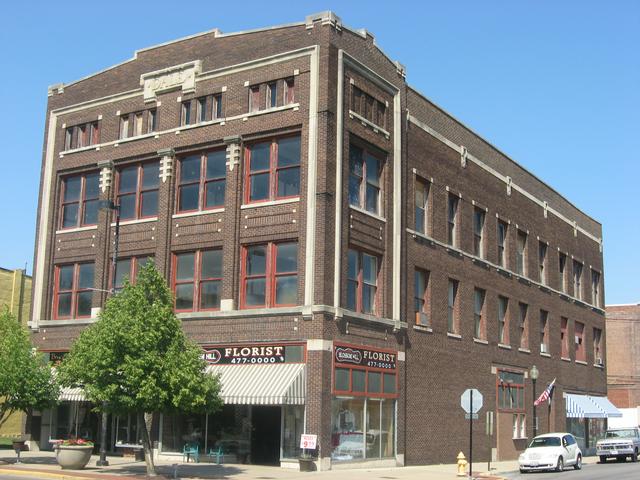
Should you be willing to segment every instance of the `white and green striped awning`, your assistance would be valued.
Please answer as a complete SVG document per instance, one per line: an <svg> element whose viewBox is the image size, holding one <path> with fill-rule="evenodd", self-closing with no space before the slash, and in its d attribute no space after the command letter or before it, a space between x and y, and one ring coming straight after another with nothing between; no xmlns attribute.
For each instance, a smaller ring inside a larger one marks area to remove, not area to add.
<svg viewBox="0 0 640 480"><path fill-rule="evenodd" d="M87 401L85 395L83 387L62 387L58 399L59 401L82 402Z"/></svg>

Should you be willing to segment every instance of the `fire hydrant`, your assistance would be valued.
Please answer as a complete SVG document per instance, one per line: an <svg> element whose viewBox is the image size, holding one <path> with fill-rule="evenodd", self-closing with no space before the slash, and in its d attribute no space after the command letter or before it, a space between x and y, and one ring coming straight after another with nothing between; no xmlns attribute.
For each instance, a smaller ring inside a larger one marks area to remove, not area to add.
<svg viewBox="0 0 640 480"><path fill-rule="evenodd" d="M467 475L466 471L466 467L468 463L465 456L462 451L460 452L457 457L457 468L458 466L457 475L459 477L466 477Z"/></svg>

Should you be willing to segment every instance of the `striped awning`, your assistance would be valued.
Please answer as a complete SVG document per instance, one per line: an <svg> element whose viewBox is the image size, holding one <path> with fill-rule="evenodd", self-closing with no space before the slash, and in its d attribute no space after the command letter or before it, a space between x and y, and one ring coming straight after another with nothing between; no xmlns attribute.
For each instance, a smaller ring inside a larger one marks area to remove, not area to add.
<svg viewBox="0 0 640 480"><path fill-rule="evenodd" d="M84 389L80 387L62 387L59 395L58 400L61 401L82 402L87 401L84 393Z"/></svg>
<svg viewBox="0 0 640 480"><path fill-rule="evenodd" d="M607 397L593 396L589 396L589 399L595 403L598 408L602 410L607 418L620 418L624 415L609 401Z"/></svg>
<svg viewBox="0 0 640 480"><path fill-rule="evenodd" d="M221 387L221 397L226 404L279 405L304 405L306 396L306 373L305 364L299 363L288 363L290 364L248 365L211 365L207 367L207 372L211 374L219 374Z"/></svg>
<svg viewBox="0 0 640 480"><path fill-rule="evenodd" d="M566 407L566 418L606 418L605 413L586 395L571 394L565 393L564 395Z"/></svg>

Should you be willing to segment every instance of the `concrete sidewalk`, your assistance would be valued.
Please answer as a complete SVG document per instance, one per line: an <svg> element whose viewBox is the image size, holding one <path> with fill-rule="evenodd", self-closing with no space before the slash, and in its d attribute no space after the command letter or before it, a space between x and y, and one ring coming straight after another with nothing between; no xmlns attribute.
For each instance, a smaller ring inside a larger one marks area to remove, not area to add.
<svg viewBox="0 0 640 480"><path fill-rule="evenodd" d="M351 480L450 480L461 478L456 476L457 468L455 464L447 464L390 468L375 468L339 470L305 473L289 469L254 465L232 464L219 465L208 463L178 463L156 462L159 478L174 479L215 479L248 480L280 479L287 480L339 480L347 477ZM88 479L111 480L127 478L146 478L146 464L129 457L107 457L110 465L106 467L95 467L98 456L93 456L86 468L82 470L63 470L57 465L54 452L22 452L22 464L15 465L15 454L9 450L0 450L0 478L4 475L22 475L55 480L71 480ZM493 462L489 473L487 463L474 463L474 476L488 479L500 479L500 473L518 470L517 461ZM585 463L596 463L596 457L585 458Z"/></svg>

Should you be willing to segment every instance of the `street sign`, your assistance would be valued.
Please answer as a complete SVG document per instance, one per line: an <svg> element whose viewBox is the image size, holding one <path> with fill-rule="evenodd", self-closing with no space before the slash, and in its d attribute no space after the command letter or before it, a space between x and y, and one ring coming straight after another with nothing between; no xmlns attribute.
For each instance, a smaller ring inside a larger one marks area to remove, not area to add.
<svg viewBox="0 0 640 480"><path fill-rule="evenodd" d="M470 419L477 420L479 418L477 413L465 413L465 419Z"/></svg>
<svg viewBox="0 0 640 480"><path fill-rule="evenodd" d="M466 389L461 396L461 406L466 413L470 413L477 414L483 406L483 397L481 393L476 389Z"/></svg>

